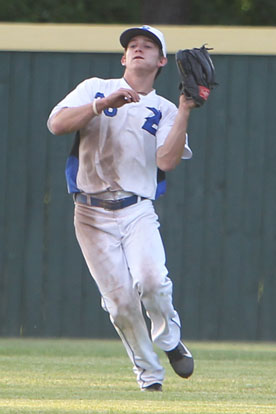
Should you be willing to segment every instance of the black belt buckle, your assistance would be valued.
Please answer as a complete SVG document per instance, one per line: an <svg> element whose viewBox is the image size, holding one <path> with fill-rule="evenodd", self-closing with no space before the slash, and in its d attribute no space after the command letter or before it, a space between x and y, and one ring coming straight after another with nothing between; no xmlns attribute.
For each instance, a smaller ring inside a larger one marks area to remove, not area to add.
<svg viewBox="0 0 276 414"><path fill-rule="evenodd" d="M134 204L137 203L138 197L135 195L133 195L133 196L122 199L116 200L101 200L101 205L104 209L111 210L117 210L122 209L129 206Z"/></svg>
<svg viewBox="0 0 276 414"><path fill-rule="evenodd" d="M122 207L122 200L101 200L99 204L101 205L101 207L107 210L114 210L121 209Z"/></svg>

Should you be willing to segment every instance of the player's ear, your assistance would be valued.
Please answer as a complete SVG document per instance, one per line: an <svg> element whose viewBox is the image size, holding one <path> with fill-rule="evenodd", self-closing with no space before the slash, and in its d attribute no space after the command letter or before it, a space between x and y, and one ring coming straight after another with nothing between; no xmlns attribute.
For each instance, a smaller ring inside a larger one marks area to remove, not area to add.
<svg viewBox="0 0 276 414"><path fill-rule="evenodd" d="M121 59L121 63L123 67L124 65L125 67L126 61L125 52Z"/></svg>
<svg viewBox="0 0 276 414"><path fill-rule="evenodd" d="M166 57L162 56L163 57L160 57L158 65L159 68L163 67L167 64L168 60Z"/></svg>

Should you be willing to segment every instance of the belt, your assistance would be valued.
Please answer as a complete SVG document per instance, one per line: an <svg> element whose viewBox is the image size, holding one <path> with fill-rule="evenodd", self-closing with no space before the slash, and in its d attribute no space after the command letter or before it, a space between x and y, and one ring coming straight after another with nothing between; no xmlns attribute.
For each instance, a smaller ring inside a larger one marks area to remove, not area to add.
<svg viewBox="0 0 276 414"><path fill-rule="evenodd" d="M95 207L99 207L103 208L107 210L115 210L122 209L131 205L135 204L140 201L145 200L146 198L135 195L125 198L117 200L107 200L99 199L88 195L80 194L82 193L78 193L74 195L74 200L77 202L91 206Z"/></svg>

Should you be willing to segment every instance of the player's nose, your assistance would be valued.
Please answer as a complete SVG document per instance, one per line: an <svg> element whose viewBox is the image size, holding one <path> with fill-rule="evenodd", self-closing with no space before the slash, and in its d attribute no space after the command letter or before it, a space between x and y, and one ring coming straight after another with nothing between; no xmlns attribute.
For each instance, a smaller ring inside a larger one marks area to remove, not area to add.
<svg viewBox="0 0 276 414"><path fill-rule="evenodd" d="M136 51L141 52L143 48L142 45L143 44L137 43L136 47L135 48L135 52L138 52Z"/></svg>

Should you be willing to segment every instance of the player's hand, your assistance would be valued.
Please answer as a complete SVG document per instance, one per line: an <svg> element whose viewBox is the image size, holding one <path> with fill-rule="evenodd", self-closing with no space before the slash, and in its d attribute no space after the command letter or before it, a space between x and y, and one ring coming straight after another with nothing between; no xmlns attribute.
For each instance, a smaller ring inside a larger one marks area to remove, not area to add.
<svg viewBox="0 0 276 414"><path fill-rule="evenodd" d="M183 94L181 94L179 98L179 108L181 109L183 109L181 108L190 110L196 107L196 103L195 102L192 98L188 98Z"/></svg>
<svg viewBox="0 0 276 414"><path fill-rule="evenodd" d="M105 98L102 98L105 100L105 104L106 108L118 108L128 103L135 102L139 102L140 98L138 94L138 93L131 89L121 88L120 89L114 92Z"/></svg>

